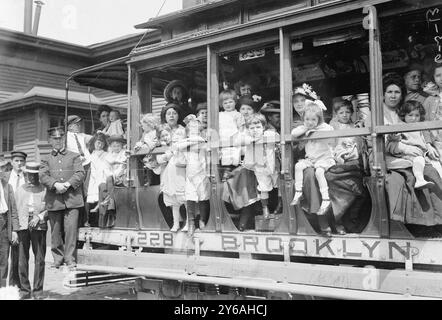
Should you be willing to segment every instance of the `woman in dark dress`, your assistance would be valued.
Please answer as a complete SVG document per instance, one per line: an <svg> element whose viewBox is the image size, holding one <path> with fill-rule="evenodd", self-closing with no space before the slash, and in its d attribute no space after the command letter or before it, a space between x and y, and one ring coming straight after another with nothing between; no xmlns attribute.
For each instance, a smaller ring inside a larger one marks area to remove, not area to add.
<svg viewBox="0 0 442 320"><path fill-rule="evenodd" d="M409 230L416 236L439 236L439 232L432 226L442 225L442 180L435 168L430 165L426 165L424 169L424 176L425 180L433 182L436 186L431 189L418 190L414 188L415 178L411 170L412 162L402 157L404 155L415 156L414 146L405 145L398 141L386 141L386 153L385 157L387 170L386 181L387 198L390 216L390 219L402 222L408 225ZM384 104L383 102L384 125L393 125L401 122L399 117L396 112L396 108L402 104L406 92L402 77L394 73L390 73L383 76ZM371 126L370 116L364 126L369 127ZM435 152L431 147L428 152Z"/></svg>

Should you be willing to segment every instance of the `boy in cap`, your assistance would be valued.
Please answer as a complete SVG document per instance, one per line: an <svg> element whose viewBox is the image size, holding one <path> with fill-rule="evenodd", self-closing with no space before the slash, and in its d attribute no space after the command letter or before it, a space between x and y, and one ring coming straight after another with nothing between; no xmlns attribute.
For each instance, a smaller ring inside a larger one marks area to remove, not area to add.
<svg viewBox="0 0 442 320"><path fill-rule="evenodd" d="M24 174L22 169L24 168L26 161L27 155L26 153L21 151L16 150L11 152L11 157L12 171L7 173L4 177L7 177L8 182L12 187L14 192L16 192L18 188L25 184L25 179Z"/></svg>
<svg viewBox="0 0 442 320"><path fill-rule="evenodd" d="M48 130L49 136L49 140L53 148L49 155L43 159L39 171L40 181L47 189L45 200L51 226L51 249L54 259L54 267L58 269L64 262L71 268L76 267L76 251L77 231L79 208L84 206L82 187L85 175L81 159L79 154L66 150L64 143L64 131L63 127L56 127ZM64 231L64 247L63 244L63 229Z"/></svg>
<svg viewBox="0 0 442 320"><path fill-rule="evenodd" d="M20 187L26 183L23 171L26 161L27 155L26 153L18 150L11 151L11 158L12 170L5 174L5 179L9 184L12 188L15 196L15 201L17 204L20 200L17 196L17 192ZM9 277L9 286L16 286L20 288L19 271L19 253L18 246L11 246L11 263Z"/></svg>
<svg viewBox="0 0 442 320"><path fill-rule="evenodd" d="M39 172L40 164L35 162L28 162L24 170L29 181L19 188L16 193L17 203L17 208L19 220L19 229L18 234L19 244L18 248L19 254L19 261L20 299L27 299L31 297L31 287L28 276L29 272L29 250L31 246L35 257L34 268L33 293L35 299L41 299L43 290L45 267L47 220L47 212L44 199L46 192L45 188L39 183Z"/></svg>

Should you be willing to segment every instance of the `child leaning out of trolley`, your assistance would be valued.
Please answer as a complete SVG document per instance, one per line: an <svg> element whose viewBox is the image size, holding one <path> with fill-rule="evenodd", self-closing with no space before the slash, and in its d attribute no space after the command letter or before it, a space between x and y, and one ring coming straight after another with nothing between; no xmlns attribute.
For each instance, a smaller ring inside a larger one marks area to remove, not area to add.
<svg viewBox="0 0 442 320"><path fill-rule="evenodd" d="M415 156L407 155L402 155L402 158L406 159L412 162L412 170L416 180L414 188L418 189L429 188L434 187L434 183L430 181L426 181L424 177L424 168L426 164L431 164L438 172L442 178L442 167L440 162L440 158L430 156L429 152L429 148L432 148L430 143L426 142L430 140L430 135L428 131L416 131L412 132L409 132L387 135L387 141L399 141L407 147L415 147ZM420 102L413 100L409 100L400 106L397 110L398 115L401 120L406 123L414 123L426 120L425 119L425 110Z"/></svg>
<svg viewBox="0 0 442 320"><path fill-rule="evenodd" d="M177 143L177 147L182 156L178 158L178 164L185 165L185 194L187 217L186 224L182 230L192 236L195 229L195 218L198 211L200 214L200 219L199 224L200 228L204 228L206 222L208 217L210 193L210 185L207 166L208 162L206 158L207 154L205 146L206 140L201 136L204 130L204 125L199 121L195 115L188 115L184 120L186 127L187 138Z"/></svg>
<svg viewBox="0 0 442 320"><path fill-rule="evenodd" d="M265 117L261 114L253 114L247 118L245 125L251 138L252 143L247 145L244 156L243 165L246 168L253 171L256 177L259 186L257 187L262 205L264 218L268 219L270 214L268 207L269 192L278 187L277 183L278 177L278 172L276 168L276 162L275 151L276 141L279 141L279 134L272 130L265 130L267 124Z"/></svg>
<svg viewBox="0 0 442 320"><path fill-rule="evenodd" d="M314 167L315 171L315 176L319 186L322 202L319 210L317 214L319 218L325 215L331 206L327 181L325 177L325 173L328 169L336 164L333 155L334 139L321 139L317 140L309 140L305 145L305 158L298 161L295 166L295 195L290 205L298 205L303 194L303 171L307 168ZM323 111L325 107L321 101L307 101L302 118L304 124L292 130L292 138L296 139L302 136L308 136L315 131L332 131L334 128L324 122ZM330 234L331 230L329 226L323 233ZM343 229L337 232L343 233Z"/></svg>
<svg viewBox="0 0 442 320"><path fill-rule="evenodd" d="M219 96L220 106L223 111L219 112L219 136L224 140L233 143L233 140L237 138L239 133L239 126L241 115L236 109L237 95L234 90L229 89L221 92ZM236 146L223 146L220 150L220 158L221 162L220 177L224 180L228 178L232 169L238 166L240 161L241 148Z"/></svg>
<svg viewBox="0 0 442 320"><path fill-rule="evenodd" d="M169 147L164 154L157 155L155 160L145 164L148 168L153 170L155 174L160 174L160 189L163 194L163 200L166 207L172 207L173 221L172 232L176 232L179 230L180 214L180 206L185 204L185 165L181 165L178 160L180 155L175 145L172 144L172 130L168 124L162 124L157 129L157 137L162 147Z"/></svg>
<svg viewBox="0 0 442 320"><path fill-rule="evenodd" d="M148 153L154 149L155 147L159 145L156 132L157 127L160 125L160 117L152 113L148 113L143 115L140 121L140 125L142 128L143 133L141 139L136 143L134 147L135 151L141 150L142 149Z"/></svg>

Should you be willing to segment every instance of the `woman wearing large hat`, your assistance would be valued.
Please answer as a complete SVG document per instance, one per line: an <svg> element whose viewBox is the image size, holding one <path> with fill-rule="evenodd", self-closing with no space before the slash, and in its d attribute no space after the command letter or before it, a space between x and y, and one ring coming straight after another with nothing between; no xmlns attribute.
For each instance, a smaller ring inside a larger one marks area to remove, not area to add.
<svg viewBox="0 0 442 320"><path fill-rule="evenodd" d="M172 80L165 88L164 93L164 97L167 102L175 104L179 107L182 118L185 118L189 114L193 113L191 108L189 107L188 100L190 95L189 90L187 86L183 81L179 80Z"/></svg>

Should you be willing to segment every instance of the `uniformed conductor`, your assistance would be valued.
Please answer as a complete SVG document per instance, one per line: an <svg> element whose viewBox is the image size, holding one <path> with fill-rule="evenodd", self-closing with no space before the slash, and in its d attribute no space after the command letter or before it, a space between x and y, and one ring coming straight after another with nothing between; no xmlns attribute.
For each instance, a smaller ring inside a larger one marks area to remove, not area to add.
<svg viewBox="0 0 442 320"><path fill-rule="evenodd" d="M85 175L80 155L66 150L64 137L65 133L63 127L56 127L48 130L49 136L49 141L53 148L49 155L42 162L39 174L41 182L47 189L45 200L51 227L51 249L54 259L54 267L59 268L64 262L71 269L76 267L76 254L77 230L79 210L84 204L82 193L82 185ZM64 234L64 247L63 244L63 232Z"/></svg>

